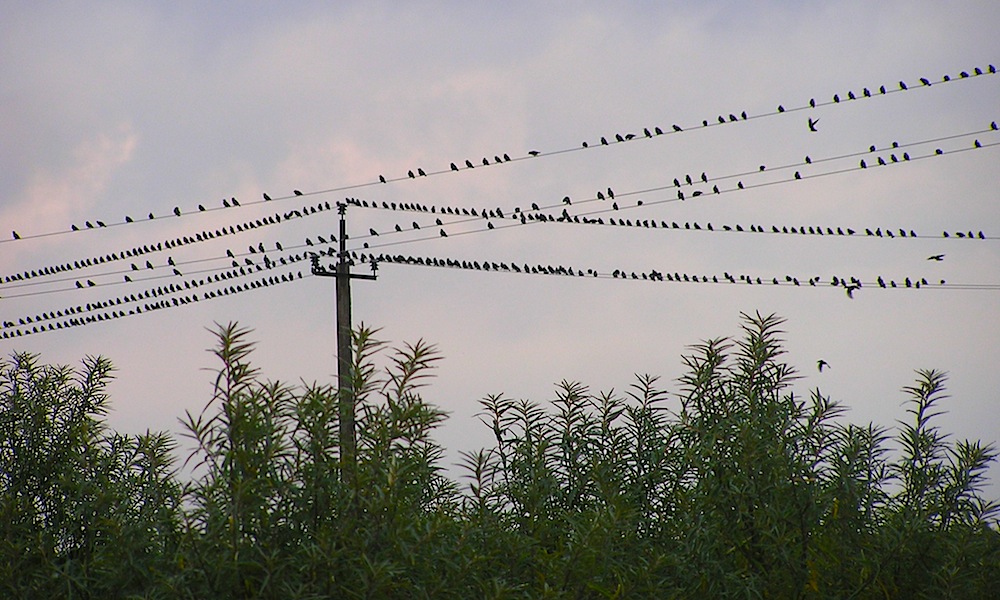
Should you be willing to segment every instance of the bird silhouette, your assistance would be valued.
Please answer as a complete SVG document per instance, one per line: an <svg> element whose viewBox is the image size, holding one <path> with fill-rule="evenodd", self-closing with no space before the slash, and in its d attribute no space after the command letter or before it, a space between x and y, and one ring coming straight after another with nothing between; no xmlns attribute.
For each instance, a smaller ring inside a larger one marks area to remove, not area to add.
<svg viewBox="0 0 1000 600"><path fill-rule="evenodd" d="M200 212L204 212L206 210L205 207L201 204L198 205L198 209Z"/></svg>
<svg viewBox="0 0 1000 600"><path fill-rule="evenodd" d="M300 190L296 189L292 191L295 196L302 196L303 194Z"/></svg>
<svg viewBox="0 0 1000 600"><path fill-rule="evenodd" d="M822 359L817 360L817 367L819 372L822 372L824 368L829 368L829 363Z"/></svg>
<svg viewBox="0 0 1000 600"><path fill-rule="evenodd" d="M459 169L457 165L453 162L449 164L452 171L458 171Z"/></svg>
<svg viewBox="0 0 1000 600"><path fill-rule="evenodd" d="M181 212L179 208L180 207L174 207L173 212L175 215L176 216L181 216Z"/></svg>
<svg viewBox="0 0 1000 600"><path fill-rule="evenodd" d="M447 234L444 229L441 229L440 232L440 236L443 237L447 237Z"/></svg>
<svg viewBox="0 0 1000 600"><path fill-rule="evenodd" d="M371 236L377 236L379 235L377 231L372 228L371 227L369 231Z"/></svg>
<svg viewBox="0 0 1000 600"><path fill-rule="evenodd" d="M422 168L418 168L417 173L418 171L418 175L422 176L426 176L426 174Z"/></svg>
<svg viewBox="0 0 1000 600"><path fill-rule="evenodd" d="M784 107L782 105L778 105L777 110L777 112L782 113L785 111Z"/></svg>
<svg viewBox="0 0 1000 600"><path fill-rule="evenodd" d="M944 254L938 254L927 257L927 260L936 261L943 261L945 256Z"/></svg>
<svg viewBox="0 0 1000 600"><path fill-rule="evenodd" d="M819 120L818 118L814 120L810 117L809 119L808 117L808 127L811 132L817 132L816 125L818 124Z"/></svg>
<svg viewBox="0 0 1000 600"><path fill-rule="evenodd" d="M908 88L904 81L899 81L899 86L901 90L907 90Z"/></svg>
<svg viewBox="0 0 1000 600"><path fill-rule="evenodd" d="M527 151L530 156L536 157L540 154L540 152L536 150ZM506 154L505 157L506 159Z"/></svg>
<svg viewBox="0 0 1000 600"><path fill-rule="evenodd" d="M16 231L12 231L12 235L15 240L21 239L20 236Z"/></svg>
<svg viewBox="0 0 1000 600"><path fill-rule="evenodd" d="M262 194L264 201L271 201L271 198L266 192Z"/></svg>
<svg viewBox="0 0 1000 600"><path fill-rule="evenodd" d="M415 178L415 175L413 171L411 170L410 169L407 173L410 178Z"/></svg>

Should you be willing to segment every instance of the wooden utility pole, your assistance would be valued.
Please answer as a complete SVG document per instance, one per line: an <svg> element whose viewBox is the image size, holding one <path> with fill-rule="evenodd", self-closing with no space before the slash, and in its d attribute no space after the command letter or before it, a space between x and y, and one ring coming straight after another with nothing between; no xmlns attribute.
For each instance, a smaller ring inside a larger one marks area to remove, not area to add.
<svg viewBox="0 0 1000 600"><path fill-rule="evenodd" d="M319 265L319 255L312 255L312 274L319 276L329 276L336 277L336 309L337 331L339 439L341 466L341 481L352 490L356 490L356 407L354 389L354 371L352 345L352 327L350 282L351 278L375 280L377 263L372 261L372 275L352 274L350 270L351 261L346 249L346 204L338 202L338 212L340 216L339 253L335 271L330 271Z"/></svg>

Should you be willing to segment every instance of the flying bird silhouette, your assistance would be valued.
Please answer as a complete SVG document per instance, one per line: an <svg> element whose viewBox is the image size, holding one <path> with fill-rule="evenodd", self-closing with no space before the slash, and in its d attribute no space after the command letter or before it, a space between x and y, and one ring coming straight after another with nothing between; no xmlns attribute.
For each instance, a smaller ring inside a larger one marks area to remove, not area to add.
<svg viewBox="0 0 1000 600"><path fill-rule="evenodd" d="M938 254L927 257L927 260L936 261L943 261L945 256L944 254Z"/></svg>
<svg viewBox="0 0 1000 600"><path fill-rule="evenodd" d="M829 363L823 359L819 359L817 362L817 367L819 372L822 372L825 367L829 369Z"/></svg>
<svg viewBox="0 0 1000 600"><path fill-rule="evenodd" d="M808 117L808 127L811 132L817 132L816 125L818 124L819 120L818 118L814 120L810 117L809 119Z"/></svg>

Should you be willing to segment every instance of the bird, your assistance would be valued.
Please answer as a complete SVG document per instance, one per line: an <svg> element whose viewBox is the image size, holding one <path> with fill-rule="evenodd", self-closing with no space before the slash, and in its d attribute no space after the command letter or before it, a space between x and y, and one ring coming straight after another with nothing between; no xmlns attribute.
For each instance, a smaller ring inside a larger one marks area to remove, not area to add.
<svg viewBox="0 0 1000 600"><path fill-rule="evenodd" d="M292 191L295 196L302 196L303 194L300 190L296 189Z"/></svg>
<svg viewBox="0 0 1000 600"><path fill-rule="evenodd" d="M413 171L411 170L410 169L407 173L410 178L415 178L415 175Z"/></svg>
<svg viewBox="0 0 1000 600"><path fill-rule="evenodd" d="M12 231L12 235L15 240L21 239L20 235L15 231Z"/></svg>
<svg viewBox="0 0 1000 600"><path fill-rule="evenodd" d="M205 207L201 204L198 205L198 209L200 212L204 212L206 210Z"/></svg>
<svg viewBox="0 0 1000 600"><path fill-rule="evenodd" d="M452 171L458 171L459 169L455 163L453 162L449 164Z"/></svg>
<svg viewBox="0 0 1000 600"><path fill-rule="evenodd" d="M784 107L782 105L778 105L777 110L777 112L782 113L785 111Z"/></svg>
<svg viewBox="0 0 1000 600"><path fill-rule="evenodd" d="M447 237L447 234L444 229L441 229L440 232L440 236L443 237Z"/></svg>
<svg viewBox="0 0 1000 600"><path fill-rule="evenodd" d="M465 162L467 168L471 169L475 167L474 166L470 159L469 161L468 158Z"/></svg>
<svg viewBox="0 0 1000 600"><path fill-rule="evenodd" d="M271 201L271 198L266 192L262 194L264 201Z"/></svg>
<svg viewBox="0 0 1000 600"><path fill-rule="evenodd" d="M180 216L181 214L179 207L174 207L173 212L175 215L176 216Z"/></svg>
<svg viewBox="0 0 1000 600"><path fill-rule="evenodd" d="M369 231L371 236L376 236L380 235L377 233L377 231L372 228L371 227Z"/></svg>
<svg viewBox="0 0 1000 600"><path fill-rule="evenodd" d="M384 175L379 174L379 179L380 183L386 183L386 180L384 176ZM266 196L265 194L265 199L267 199Z"/></svg>
<svg viewBox="0 0 1000 600"><path fill-rule="evenodd" d="M808 127L811 132L817 132L816 125L818 124L819 120L818 118L814 120L810 117L809 119L808 117Z"/></svg>
<svg viewBox="0 0 1000 600"><path fill-rule="evenodd" d="M422 176L426 176L426 174L422 168L418 168L417 173L418 171L418 175Z"/></svg>
<svg viewBox="0 0 1000 600"><path fill-rule="evenodd" d="M824 367L829 368L829 363L823 359L819 359L817 362L817 367L819 372L823 371Z"/></svg>
<svg viewBox="0 0 1000 600"><path fill-rule="evenodd" d="M927 260L936 261L943 261L945 256L944 254L938 254L927 257Z"/></svg>
<svg viewBox="0 0 1000 600"><path fill-rule="evenodd" d="M901 90L906 90L908 89L907 86L904 81L899 81L899 86Z"/></svg>
<svg viewBox="0 0 1000 600"><path fill-rule="evenodd" d="M124 220L125 220L126 223L132 223L133 221L133 219L129 216L126 215Z"/></svg>
<svg viewBox="0 0 1000 600"><path fill-rule="evenodd" d="M540 154L540 152L536 150L527 151L530 156L536 157Z"/></svg>

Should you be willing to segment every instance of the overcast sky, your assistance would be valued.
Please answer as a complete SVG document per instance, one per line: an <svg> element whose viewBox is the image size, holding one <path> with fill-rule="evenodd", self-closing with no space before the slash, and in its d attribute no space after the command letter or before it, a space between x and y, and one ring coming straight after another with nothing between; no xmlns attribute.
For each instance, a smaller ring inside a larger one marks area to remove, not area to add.
<svg viewBox="0 0 1000 600"><path fill-rule="evenodd" d="M382 264L377 281L353 281L354 321L382 328L380 338L397 344L425 339L445 356L425 397L452 413L440 437L452 453L490 443L490 433L474 419L480 398L495 393L547 402L561 379L582 381L593 390L625 390L637 372L657 375L674 392L683 354L702 339L739 335L740 311L784 316L789 360L799 371L798 393L819 389L850 407L849 420L895 425L916 369L935 368L951 374L942 427L960 437L1000 440L997 393L1000 388L1000 208L1000 134L989 127L1000 118L1000 78L987 68L1000 62L1000 4L909 2L727 2L393 3L7 3L0 24L0 274L12 275L342 200L527 211L602 218L601 225L488 220L356 207L347 209L349 248L412 256L594 269L603 277L562 277ZM273 380L335 381L334 280L310 276L307 262L261 274L304 273L301 280L191 305L0 342L3 352L32 351L50 363L77 364L85 355L105 354L118 368L110 423L119 430L176 429L185 410L199 411L211 395L213 323L235 321L255 330L257 365ZM7 321L208 277L237 260L264 264L248 247L264 244L270 261L302 253L304 243L337 231L335 210L87 269L0 285L0 317ZM606 278L616 270L708 276L797 277L802 286L658 282ZM853 228L855 236L726 232L736 226ZM861 279L852 300L831 277ZM864 236L865 228L897 231L893 239ZM984 231L985 240L956 239L957 232ZM944 284L904 289L906 278ZM883 290L875 283L880 276L902 287ZM222 200L236 197L242 206L222 209ZM993 284L993 289L961 289L961 284Z"/></svg>

